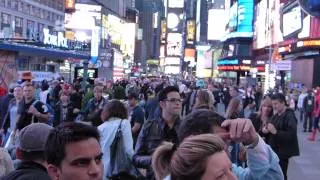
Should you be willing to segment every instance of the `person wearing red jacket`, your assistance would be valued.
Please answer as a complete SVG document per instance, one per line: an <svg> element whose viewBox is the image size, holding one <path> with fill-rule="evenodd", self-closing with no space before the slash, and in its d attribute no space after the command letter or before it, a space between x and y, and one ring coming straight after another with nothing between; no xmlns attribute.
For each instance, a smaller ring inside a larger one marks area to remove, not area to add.
<svg viewBox="0 0 320 180"><path fill-rule="evenodd" d="M310 138L307 138L311 141L315 141L316 137L317 129L320 133L319 123L320 115L320 88L318 87L316 92L315 103L313 114L314 116L313 125L313 129L312 134Z"/></svg>

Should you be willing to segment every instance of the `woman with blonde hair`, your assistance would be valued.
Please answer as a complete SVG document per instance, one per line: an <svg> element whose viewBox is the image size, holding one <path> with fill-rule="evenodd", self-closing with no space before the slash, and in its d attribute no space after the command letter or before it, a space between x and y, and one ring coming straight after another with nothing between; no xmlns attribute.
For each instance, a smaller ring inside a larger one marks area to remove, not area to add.
<svg viewBox="0 0 320 180"><path fill-rule="evenodd" d="M166 142L157 148L153 155L152 160L152 167L155 174L156 180L161 180L165 178L169 179L169 174L171 180L217 180L223 178L230 180L235 180L237 179L235 175L231 170L232 165L227 154L225 150L226 146L222 139L216 135L210 134L203 134L201 135L191 136L187 138L177 147L173 143Z"/></svg>
<svg viewBox="0 0 320 180"><path fill-rule="evenodd" d="M214 110L214 99L213 95L210 91L206 90L199 90L196 96L196 100L194 108L197 109L203 109Z"/></svg>
<svg viewBox="0 0 320 180"><path fill-rule="evenodd" d="M267 136L267 134L263 132L267 124L271 119L273 115L273 111L272 102L270 97L265 97L262 101L259 109L258 112L254 113L251 114L249 118L252 122L255 128L255 129L264 140L266 140Z"/></svg>

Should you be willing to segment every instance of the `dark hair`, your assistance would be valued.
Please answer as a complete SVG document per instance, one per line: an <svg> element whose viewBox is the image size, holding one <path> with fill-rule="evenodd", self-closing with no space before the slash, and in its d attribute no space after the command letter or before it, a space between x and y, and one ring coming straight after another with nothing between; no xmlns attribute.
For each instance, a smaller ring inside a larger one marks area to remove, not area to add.
<svg viewBox="0 0 320 180"><path fill-rule="evenodd" d="M139 99L139 95L138 94L134 92L130 92L128 95L128 99L133 99L138 100Z"/></svg>
<svg viewBox="0 0 320 180"><path fill-rule="evenodd" d="M177 87L173 86L169 86L165 88L161 91L160 92L158 98L159 101L162 101L166 99L168 94L171 92L178 92L179 94L179 89Z"/></svg>
<svg viewBox="0 0 320 180"><path fill-rule="evenodd" d="M45 161L45 155L44 151L34 151L30 152L24 151L20 149L19 149L21 153L21 159L24 161L34 161L38 160L41 161Z"/></svg>
<svg viewBox="0 0 320 180"><path fill-rule="evenodd" d="M113 100L111 101L105 105L103 111L107 112L107 117L104 119L107 120L113 117L115 118L126 119L128 118L128 114L127 109L123 103L121 101L117 100Z"/></svg>
<svg viewBox="0 0 320 180"><path fill-rule="evenodd" d="M45 148L45 157L48 164L52 164L58 167L60 167L61 163L65 157L66 155L66 146L71 143L77 142L89 139L89 138L93 138L97 140L99 143L100 139L100 136L98 131L97 128L83 124L79 123L75 123L71 122L73 123L64 123L52 130L51 131L48 137L48 139Z"/></svg>
<svg viewBox="0 0 320 180"><path fill-rule="evenodd" d="M277 100L281 103L286 103L286 99L284 95L281 93L277 93L271 96L271 100Z"/></svg>
<svg viewBox="0 0 320 180"><path fill-rule="evenodd" d="M214 133L213 131L213 127L216 126L221 126L222 122L226 119L213 111L203 109L199 109L186 116L183 121L181 121L180 127L178 132L178 136L179 142L182 142L185 138L190 136L191 135L196 135L210 133Z"/></svg>

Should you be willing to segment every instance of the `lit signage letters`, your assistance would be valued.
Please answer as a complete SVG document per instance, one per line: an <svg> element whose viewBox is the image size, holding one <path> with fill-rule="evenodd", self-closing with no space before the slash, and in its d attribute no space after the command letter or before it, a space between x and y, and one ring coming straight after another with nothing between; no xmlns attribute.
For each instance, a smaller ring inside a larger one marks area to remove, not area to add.
<svg viewBox="0 0 320 180"><path fill-rule="evenodd" d="M320 46L320 40L308 40L304 41L301 41L297 42L297 47L305 47L316 46Z"/></svg>
<svg viewBox="0 0 320 180"><path fill-rule="evenodd" d="M237 59L233 60L219 60L217 64L220 65L238 65L239 64L239 60Z"/></svg>
<svg viewBox="0 0 320 180"><path fill-rule="evenodd" d="M242 60L242 63L245 64L251 64L251 60Z"/></svg>
<svg viewBox="0 0 320 180"><path fill-rule="evenodd" d="M43 30L44 38L44 42L42 43L47 44L59 47L63 47L68 48L68 44L67 39L63 36L62 32L58 32L58 36L53 35L49 34L49 29L45 28Z"/></svg>

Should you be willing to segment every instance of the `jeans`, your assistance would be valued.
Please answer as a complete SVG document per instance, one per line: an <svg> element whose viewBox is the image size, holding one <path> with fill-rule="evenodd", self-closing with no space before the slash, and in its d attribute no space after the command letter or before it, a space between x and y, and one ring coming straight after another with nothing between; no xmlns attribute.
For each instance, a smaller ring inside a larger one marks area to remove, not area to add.
<svg viewBox="0 0 320 180"><path fill-rule="evenodd" d="M302 108L300 110L300 122L305 122L303 120L304 116L304 112Z"/></svg>
<svg viewBox="0 0 320 180"><path fill-rule="evenodd" d="M287 173L288 167L289 159L286 159L280 158L280 160L279 164L283 172L284 176L284 180L287 180Z"/></svg>
<svg viewBox="0 0 320 180"><path fill-rule="evenodd" d="M313 127L315 130L319 129L319 121L320 117L315 117L313 121Z"/></svg>
<svg viewBox="0 0 320 180"><path fill-rule="evenodd" d="M305 131L307 128L307 124L309 124L309 125L308 128L309 126L308 130L311 131L312 129L312 125L313 121L312 123L313 119L312 116L312 112L306 112L304 118L305 116L304 121L303 127ZM308 122L309 120L309 123Z"/></svg>

